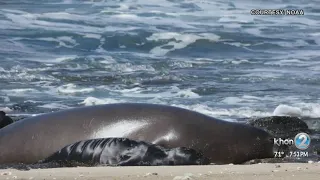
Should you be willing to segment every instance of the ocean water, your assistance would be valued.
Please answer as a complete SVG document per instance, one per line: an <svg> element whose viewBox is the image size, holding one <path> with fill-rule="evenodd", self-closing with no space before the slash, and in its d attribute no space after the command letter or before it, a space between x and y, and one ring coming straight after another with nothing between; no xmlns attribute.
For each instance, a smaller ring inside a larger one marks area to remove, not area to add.
<svg viewBox="0 0 320 180"><path fill-rule="evenodd" d="M226 0L222 1L208 0L55 0L48 1L40 0L5 0L0 2L0 109L16 115L34 115L73 107L122 102L142 102L173 105L193 110L225 120L235 121L243 118L260 117L275 115L290 115L308 118L320 118L320 3L316 0L254 0ZM259 16L250 14L250 9L302 9L305 15Z"/></svg>

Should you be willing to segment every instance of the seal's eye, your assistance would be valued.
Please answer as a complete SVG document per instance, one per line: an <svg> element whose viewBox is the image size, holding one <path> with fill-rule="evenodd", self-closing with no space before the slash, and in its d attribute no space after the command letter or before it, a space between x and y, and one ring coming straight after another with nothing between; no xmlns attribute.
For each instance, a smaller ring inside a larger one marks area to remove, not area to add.
<svg viewBox="0 0 320 180"><path fill-rule="evenodd" d="M1 118L5 117L6 113L4 111L0 111L0 118Z"/></svg>
<svg viewBox="0 0 320 180"><path fill-rule="evenodd" d="M120 158L122 160L126 160L130 158L130 156L126 155L121 155Z"/></svg>

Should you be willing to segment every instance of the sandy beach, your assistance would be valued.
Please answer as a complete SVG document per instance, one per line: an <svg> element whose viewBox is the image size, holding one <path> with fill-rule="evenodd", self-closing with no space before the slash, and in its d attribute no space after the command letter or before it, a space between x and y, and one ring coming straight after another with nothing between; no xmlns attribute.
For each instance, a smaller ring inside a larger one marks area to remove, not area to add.
<svg viewBox="0 0 320 180"><path fill-rule="evenodd" d="M0 179L14 179L25 180L29 179L40 180L108 180L157 180L199 180L214 179L229 180L233 179L240 180L252 180L256 179L263 180L272 180L276 179L287 180L318 180L320 176L320 163L285 163L281 164L265 164L243 165L219 165L197 166L181 166L139 167L87 167L65 168L39 169L34 169L27 171L23 171L12 169L0 169Z"/></svg>

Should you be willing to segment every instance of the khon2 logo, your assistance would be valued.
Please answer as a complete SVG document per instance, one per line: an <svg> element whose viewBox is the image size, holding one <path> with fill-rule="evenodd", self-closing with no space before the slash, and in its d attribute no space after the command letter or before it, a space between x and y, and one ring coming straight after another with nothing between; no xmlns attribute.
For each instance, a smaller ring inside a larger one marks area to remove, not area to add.
<svg viewBox="0 0 320 180"><path fill-rule="evenodd" d="M279 146L283 145L287 145L290 146L294 144L296 147L297 148L301 150L307 150L311 143L311 139L309 135L306 133L300 133L295 136L294 140L292 139L286 139L278 138L274 138L274 144Z"/></svg>
<svg viewBox="0 0 320 180"><path fill-rule="evenodd" d="M298 149L302 150L306 150L310 145L311 143L311 139L309 135L305 133L300 133L296 135L294 139L295 145Z"/></svg>

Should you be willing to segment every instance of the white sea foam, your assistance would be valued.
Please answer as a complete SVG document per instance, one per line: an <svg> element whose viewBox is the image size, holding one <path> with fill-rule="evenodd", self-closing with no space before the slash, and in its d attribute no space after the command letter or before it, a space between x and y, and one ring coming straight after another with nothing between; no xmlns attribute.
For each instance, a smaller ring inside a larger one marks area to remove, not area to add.
<svg viewBox="0 0 320 180"><path fill-rule="evenodd" d="M60 20L76 20L80 21L81 19L81 21L86 20L89 18L87 17L82 15L72 14L71 14L67 12L49 12L51 13L35 14L35 15L38 19L39 17L43 18L46 18Z"/></svg>
<svg viewBox="0 0 320 180"><path fill-rule="evenodd" d="M29 82L34 80L45 81L53 81L57 80L52 76L50 75L46 75L38 74L38 72L45 71L49 69L48 67L40 68L28 68L18 65L12 67L9 69L10 68L3 69L5 68L0 68L0 79L8 80L21 81L27 81Z"/></svg>
<svg viewBox="0 0 320 180"><path fill-rule="evenodd" d="M139 18L137 15L133 14L117 14L119 15L114 15L111 17L116 18L125 19L134 20L138 20Z"/></svg>
<svg viewBox="0 0 320 180"><path fill-rule="evenodd" d="M0 100L1 99L6 103L10 102L10 98L7 96L0 96Z"/></svg>
<svg viewBox="0 0 320 180"><path fill-rule="evenodd" d="M238 97L227 97L223 99L222 102L226 104L234 104L232 105L242 104L244 100Z"/></svg>
<svg viewBox="0 0 320 180"><path fill-rule="evenodd" d="M227 97L222 99L221 101L223 104L232 105L241 105L250 107L254 106L258 103L263 104L265 104L269 102L275 102L279 101L277 97L272 96L268 95L260 96L256 96L248 95L244 94L244 95L237 97L231 96L233 97ZM284 101L290 101L295 100L296 97L289 96L281 99Z"/></svg>
<svg viewBox="0 0 320 180"><path fill-rule="evenodd" d="M196 93L191 90L193 89L181 89L175 86L172 86L171 89L167 90L167 91L155 93L156 92L149 92L151 89L145 89L138 87L137 87L130 89L112 90L112 91L121 93L121 96L127 97L142 98L159 98L163 99L170 98L182 98L195 99L200 97L201 96ZM148 93L144 93L146 92L148 92Z"/></svg>
<svg viewBox="0 0 320 180"><path fill-rule="evenodd" d="M284 60L280 60L270 61L263 64L270 65L286 66L309 66L309 63L305 61L297 59L282 59Z"/></svg>
<svg viewBox="0 0 320 180"><path fill-rule="evenodd" d="M320 65L316 65L314 66L308 67L309 70L316 71L320 71Z"/></svg>
<svg viewBox="0 0 320 180"><path fill-rule="evenodd" d="M254 104L261 101L266 103L266 100L276 101L276 98L270 97L261 97L263 98L251 96L247 96L246 99L251 99L252 106L246 106L246 105L241 98L225 98L229 100L228 104L237 104L242 106L240 107L220 108L215 106L213 107L202 104L185 105L179 104L172 104L172 105L192 110L214 117L232 121L238 118L266 117L269 116L292 116L303 117L320 118L320 103L302 103L297 101L293 101L293 105L289 105L281 104L275 108L273 112L268 110L269 109L254 108ZM293 98L288 98L288 100ZM256 102L254 103L254 99Z"/></svg>
<svg viewBox="0 0 320 180"><path fill-rule="evenodd" d="M40 62L50 63L50 64L46 64L49 66L52 62L54 64L61 63L65 61L67 61L75 59L79 56L75 55L69 55L61 56L55 55L54 57L52 56L48 57L44 57L40 58L36 57L29 59L26 60Z"/></svg>
<svg viewBox="0 0 320 180"><path fill-rule="evenodd" d="M67 109L72 107L70 107L62 104L56 103L50 103L46 104L38 106L39 107L50 109Z"/></svg>
<svg viewBox="0 0 320 180"><path fill-rule="evenodd" d="M320 104L316 103L294 103L296 104L292 105L281 104L274 110L273 115L284 116L295 116L304 117L319 118L320 116Z"/></svg>
<svg viewBox="0 0 320 180"><path fill-rule="evenodd" d="M189 45L197 41L198 40L203 39L211 41L218 41L220 37L214 34L205 33L195 34L182 34L175 32L168 32L164 33L155 33L151 36L147 38L148 41L152 41L169 40L173 40L166 44L161 46L156 47L151 50L151 53L158 55L164 55L169 52L175 50L184 48ZM162 48L166 46L173 46L170 48Z"/></svg>
<svg viewBox="0 0 320 180"><path fill-rule="evenodd" d="M4 93L5 94L10 96L23 97L30 95L35 95L40 93L41 92L35 89L29 88L21 88L19 89L4 89L0 90L0 92Z"/></svg>
<svg viewBox="0 0 320 180"><path fill-rule="evenodd" d="M13 111L13 110L8 107L1 107L0 105L0 111L2 111L6 113L9 113Z"/></svg>
<svg viewBox="0 0 320 180"><path fill-rule="evenodd" d="M57 90L59 93L66 94L84 93L89 93L94 91L96 89L92 88L82 88L77 86L77 85L70 83L69 84L63 85L58 87Z"/></svg>
<svg viewBox="0 0 320 180"><path fill-rule="evenodd" d="M84 104L86 106L98 105L105 104L120 103L125 102L125 100L120 100L122 99L118 100L109 98L98 98L92 97L88 97L79 104Z"/></svg>
<svg viewBox="0 0 320 180"><path fill-rule="evenodd" d="M4 14L7 18L11 20L11 22L5 22L10 26L5 26L5 28L32 28L36 29L39 28L47 30L66 31L66 32L71 31L81 33L96 32L103 32L103 28L101 28L90 26L73 24L69 24L58 22L52 22L38 19L38 18L43 16L43 15L27 13L19 14L8 13ZM85 19L85 16L81 17Z"/></svg>
<svg viewBox="0 0 320 180"><path fill-rule="evenodd" d="M236 121L237 118L241 118L260 117L270 116L273 114L270 112L265 112L260 110L256 110L249 107L232 108L228 109L223 108L211 107L208 106L203 104L185 105L179 104L171 104L174 106L180 107L198 112L205 114L212 117L219 118L229 121Z"/></svg>
<svg viewBox="0 0 320 180"><path fill-rule="evenodd" d="M237 119L238 118L249 118L256 117L279 116L293 116L304 117L319 118L320 116L320 104L306 103L301 103L294 106L284 105L282 104L275 108L274 112L255 109L250 107L230 108L229 109L225 108L210 107L206 105L201 104L189 105L173 104L173 106L176 106L199 112L213 117L220 118L226 120L230 120L232 121ZM232 119L229 118L232 117Z"/></svg>
<svg viewBox="0 0 320 180"><path fill-rule="evenodd" d="M116 64L109 64L104 67L113 71L128 73L136 72L138 71L155 72L155 69L150 65L134 65L130 63L119 64L120 63ZM105 60L104 62L106 62Z"/></svg>
<svg viewBox="0 0 320 180"><path fill-rule="evenodd" d="M129 10L130 6L126 4L120 4L118 8L120 10Z"/></svg>
<svg viewBox="0 0 320 180"><path fill-rule="evenodd" d="M42 71L50 69L46 67L42 68L27 68L23 66L18 65L14 65L16 66L13 66L10 68L3 69L5 68L0 68L0 72L9 73L13 73L28 72L35 72Z"/></svg>
<svg viewBox="0 0 320 180"><path fill-rule="evenodd" d="M36 38L39 40L51 42L57 42L58 44L57 48L58 47L63 47L72 48L79 44L71 37L65 36L59 36L61 37L53 38L49 37L43 38Z"/></svg>
<svg viewBox="0 0 320 180"><path fill-rule="evenodd" d="M116 62L116 60L111 56L104 56L103 59L105 60L100 61L100 63L105 64L113 64L111 63L115 64Z"/></svg>
<svg viewBox="0 0 320 180"><path fill-rule="evenodd" d="M238 47L245 47L253 45L249 43L234 42L224 42L222 43L226 44Z"/></svg>
<svg viewBox="0 0 320 180"><path fill-rule="evenodd" d="M83 35L85 38L100 39L101 39L102 36L99 34L88 33Z"/></svg>

